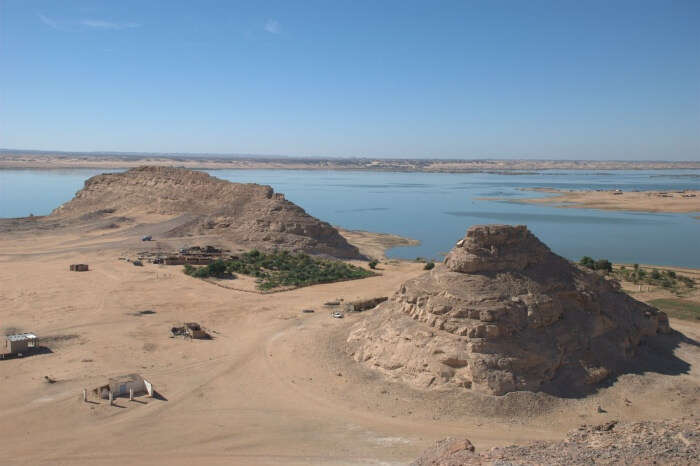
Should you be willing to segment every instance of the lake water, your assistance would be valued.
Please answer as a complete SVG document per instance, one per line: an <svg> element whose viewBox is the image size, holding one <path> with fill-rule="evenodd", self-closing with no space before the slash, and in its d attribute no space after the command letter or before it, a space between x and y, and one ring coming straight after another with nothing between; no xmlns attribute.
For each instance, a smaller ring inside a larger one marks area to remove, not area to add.
<svg viewBox="0 0 700 466"><path fill-rule="evenodd" d="M211 170L210 174L230 181L268 184L314 216L345 228L398 234L420 240L421 246L396 248L388 252L391 257L410 258L423 257L438 258L452 247L470 225L489 223L525 224L557 253L574 260L584 255L620 262L700 267L700 220L692 217L700 214L633 213L582 209L571 209L476 199L482 197L498 197L509 199L532 197L537 193L518 191L525 187L545 187L569 189L677 190L700 189L700 171L612 171L608 172L558 171L519 175L485 174L454 174L267 170ZM48 214L52 209L71 198L87 178L109 170L73 169L69 170L0 170L0 218Z"/></svg>

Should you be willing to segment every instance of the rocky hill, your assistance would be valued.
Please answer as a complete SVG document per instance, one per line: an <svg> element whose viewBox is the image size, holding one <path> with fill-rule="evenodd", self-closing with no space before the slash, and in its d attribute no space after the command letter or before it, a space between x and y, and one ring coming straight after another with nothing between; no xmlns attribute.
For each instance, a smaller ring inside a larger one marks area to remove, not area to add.
<svg viewBox="0 0 700 466"><path fill-rule="evenodd" d="M269 186L233 183L213 177L205 173L186 169L165 167L139 167L121 173L103 174L90 178L72 200L54 210L50 217L56 219L79 219L106 212L111 215L124 217L150 215L180 216L182 221L162 235L176 237L215 234L230 240L243 247L266 249L280 248L343 258L361 258L358 249L347 242L334 227L307 214L302 208L287 200Z"/></svg>
<svg viewBox="0 0 700 466"><path fill-rule="evenodd" d="M620 292L615 284L594 272L583 270L552 252L524 226L488 225L472 227L440 264L431 271L404 283L391 299L354 327L348 339L348 350L355 359L393 379L428 389L458 387L492 395L502 395L512 391L585 392L610 375L619 371L634 357L637 346L644 338L671 331L665 314Z"/></svg>

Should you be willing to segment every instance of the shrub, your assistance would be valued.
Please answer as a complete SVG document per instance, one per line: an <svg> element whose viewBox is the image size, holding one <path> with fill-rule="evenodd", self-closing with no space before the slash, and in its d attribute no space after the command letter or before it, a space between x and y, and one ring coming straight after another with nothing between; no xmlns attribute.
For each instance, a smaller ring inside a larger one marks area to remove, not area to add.
<svg viewBox="0 0 700 466"><path fill-rule="evenodd" d="M192 275L193 277L198 278L206 278L210 276L210 274L208 266L203 266L205 267L200 267L195 269Z"/></svg>
<svg viewBox="0 0 700 466"><path fill-rule="evenodd" d="M657 280L661 278L661 274L660 273L657 269L653 269L650 275L650 276L652 279Z"/></svg>
<svg viewBox="0 0 700 466"><path fill-rule="evenodd" d="M303 253L295 254L284 251L275 251L271 253L264 253L256 250L251 251L225 261L217 261L205 267L197 268L186 265L184 272L192 277L203 278L210 276L235 278L234 272L256 277L258 281L258 288L265 290L285 286L303 286L373 276L374 273L363 268L339 261L315 258Z"/></svg>
<svg viewBox="0 0 700 466"><path fill-rule="evenodd" d="M609 260L605 259L600 259L596 261L595 262L594 266L595 270L601 270L607 272L611 272L612 270L612 264Z"/></svg>
<svg viewBox="0 0 700 466"><path fill-rule="evenodd" d="M580 259L579 263L580 265L591 269L595 269L595 263L593 259L588 256L584 256Z"/></svg>
<svg viewBox="0 0 700 466"><path fill-rule="evenodd" d="M225 276L227 272L227 267L225 262L221 260L218 260L207 266L208 270L208 273L210 276L219 277Z"/></svg>
<svg viewBox="0 0 700 466"><path fill-rule="evenodd" d="M430 261L431 262L427 262L424 266L424 270L430 270L434 268L435 266L434 262Z"/></svg>
<svg viewBox="0 0 700 466"><path fill-rule="evenodd" d="M369 265L370 269L376 269L377 264L378 266L378 262L377 260L374 260L370 261L368 265Z"/></svg>

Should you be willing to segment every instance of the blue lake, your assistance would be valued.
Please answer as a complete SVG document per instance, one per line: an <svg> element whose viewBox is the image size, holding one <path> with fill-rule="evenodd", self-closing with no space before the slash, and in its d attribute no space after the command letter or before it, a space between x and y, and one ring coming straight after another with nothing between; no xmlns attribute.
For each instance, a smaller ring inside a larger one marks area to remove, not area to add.
<svg viewBox="0 0 700 466"><path fill-rule="evenodd" d="M556 252L570 259L577 259L584 255L624 262L700 267L700 220L692 218L700 214L664 214L620 212L520 204L506 201L483 201L479 197L496 197L511 199L538 195L531 192L522 192L517 188L544 187L571 189L673 190L700 189L700 171L612 171L608 172L556 171L524 175L400 173L377 172L262 170L211 170L212 175L235 182L252 182L270 185L314 216L343 228L392 233L421 240L421 246L392 249L389 253L390 257L413 258L418 256L438 258L452 247L470 225L488 223L525 224ZM48 214L52 209L71 198L88 177L108 170L73 169L69 170L0 170L0 218Z"/></svg>

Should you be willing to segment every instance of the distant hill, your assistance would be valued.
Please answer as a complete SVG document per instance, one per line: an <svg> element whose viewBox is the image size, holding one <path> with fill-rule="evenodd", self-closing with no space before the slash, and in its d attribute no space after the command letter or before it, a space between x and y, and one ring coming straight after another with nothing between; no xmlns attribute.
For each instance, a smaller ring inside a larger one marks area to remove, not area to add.
<svg viewBox="0 0 700 466"><path fill-rule="evenodd" d="M267 250L277 248L351 259L361 257L358 249L347 242L334 227L307 214L302 208L284 198L283 194L277 193L270 186L234 183L219 179L202 172L179 168L146 166L132 169L122 173L104 174L90 178L72 200L55 209L48 218L64 222L89 218L94 214L108 212L111 216L132 217L154 214L180 217L181 221L161 236L178 237L216 234L243 247L263 249Z"/></svg>

